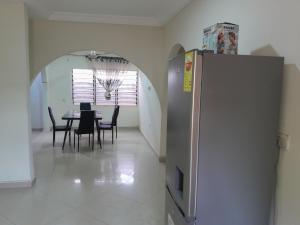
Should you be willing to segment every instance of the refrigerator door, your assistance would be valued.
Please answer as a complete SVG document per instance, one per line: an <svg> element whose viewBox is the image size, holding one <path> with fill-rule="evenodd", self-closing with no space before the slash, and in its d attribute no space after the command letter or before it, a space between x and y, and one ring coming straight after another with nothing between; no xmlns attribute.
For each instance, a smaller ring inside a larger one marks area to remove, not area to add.
<svg viewBox="0 0 300 225"><path fill-rule="evenodd" d="M264 225L269 224L271 202L276 180L276 165L278 158L278 150L276 143L278 128L283 66L283 58L275 57L243 56L215 55L204 55L203 60L203 68L199 150L199 159L197 203L197 224L202 225Z"/></svg>
<svg viewBox="0 0 300 225"><path fill-rule="evenodd" d="M193 221L195 217L196 198L195 195L197 179L197 161L198 141L200 102L201 73L202 69L201 58L197 56L197 51L188 52L189 56L193 55L191 89L189 90L183 89L187 78L184 73L185 69L185 60L186 56L183 54L178 56L171 61L169 65L168 88L168 111L167 134L167 174L166 178L167 182L167 188L171 195L177 207L187 222Z"/></svg>

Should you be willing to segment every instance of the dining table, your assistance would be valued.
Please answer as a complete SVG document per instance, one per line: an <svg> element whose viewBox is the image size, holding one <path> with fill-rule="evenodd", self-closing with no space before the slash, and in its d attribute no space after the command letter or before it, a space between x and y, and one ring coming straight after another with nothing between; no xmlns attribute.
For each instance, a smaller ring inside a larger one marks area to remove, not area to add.
<svg viewBox="0 0 300 225"><path fill-rule="evenodd" d="M62 149L64 150L65 143L68 131L69 133L69 144L71 147L71 131L74 119L75 120L80 120L81 111L72 110L67 112L62 116L62 120L66 120L67 122L67 127L71 128L70 129L65 131L63 144ZM102 120L102 113L100 112L101 111L95 110L95 122L97 127L98 125L99 120ZM100 147L101 145L101 140L100 142Z"/></svg>

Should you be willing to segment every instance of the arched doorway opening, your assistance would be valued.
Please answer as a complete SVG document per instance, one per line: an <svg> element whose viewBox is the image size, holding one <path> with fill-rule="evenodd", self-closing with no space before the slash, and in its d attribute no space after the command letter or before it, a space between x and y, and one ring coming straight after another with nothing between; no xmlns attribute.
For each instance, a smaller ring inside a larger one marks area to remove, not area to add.
<svg viewBox="0 0 300 225"><path fill-rule="evenodd" d="M73 104L72 93L72 73L73 69L91 70L91 68L84 56L90 52L88 51L81 51L62 56L49 63L35 78L32 82L31 88L32 114L32 128L35 130L49 130L52 125L48 115L47 107L51 106L55 108L55 117L58 118L58 123L64 122L59 117L69 110L75 110L79 107ZM131 106L124 105L121 109L122 113L120 113L119 123L120 127L138 127L144 135L156 154L160 156L161 128L161 107L158 95L154 87L146 74L135 65L131 63L129 68L132 70L137 71L138 82L137 83L137 106L129 105ZM109 120L112 113L112 107L105 103L102 105L96 105L92 108L101 110L104 116L104 120ZM112 56L118 56L118 54L101 52L99 51L100 54Z"/></svg>
<svg viewBox="0 0 300 225"><path fill-rule="evenodd" d="M165 104L162 105L162 112L163 110L162 117L162 127L161 136L165 138L162 138L161 141L162 156L160 160L163 162L166 161L166 154L167 156L166 148L167 142L166 144L167 138L167 115L168 95L168 63L166 66L167 69L165 75L166 73L165 80ZM170 60L180 54L184 54L185 50L183 46L180 44L176 44L169 50L168 59L169 60Z"/></svg>
<svg viewBox="0 0 300 225"><path fill-rule="evenodd" d="M169 60L177 56L178 55L185 53L185 51L184 47L180 44L176 43L178 44L175 44L169 52L168 58Z"/></svg>
<svg viewBox="0 0 300 225"><path fill-rule="evenodd" d="M79 153L75 152L73 148L66 145L65 152L61 151L62 135L57 139L56 148L52 147L51 131L49 133L49 117L46 110L43 128L45 132L39 136L34 135L33 139L35 152L34 159L37 180L37 184L33 187L54 201L63 202L67 207L76 208L74 215L80 214L80 218L87 218L84 223L107 224L163 224L164 196L164 166L157 159L155 148L160 149L160 126L161 116L160 101L152 84L145 74L134 65L138 73L139 83L138 90L139 94L138 109L129 109L121 106L120 115L121 122L133 123L136 119L128 120L133 117L138 118L138 129L128 128L121 129L116 142L112 145L109 134L106 135L102 150L99 146L93 151L88 148L87 139L83 138ZM70 109L78 110L78 106L72 105L72 69L90 69L83 59L72 54L58 58L49 64L33 81L32 88L39 79L44 92L46 91L44 108L51 104L57 123L62 123L61 116L65 111ZM98 109L109 116L111 116L110 106L96 106L91 107ZM65 221L69 214L58 220ZM96 221L90 221L89 214ZM78 213L78 207L82 209Z"/></svg>

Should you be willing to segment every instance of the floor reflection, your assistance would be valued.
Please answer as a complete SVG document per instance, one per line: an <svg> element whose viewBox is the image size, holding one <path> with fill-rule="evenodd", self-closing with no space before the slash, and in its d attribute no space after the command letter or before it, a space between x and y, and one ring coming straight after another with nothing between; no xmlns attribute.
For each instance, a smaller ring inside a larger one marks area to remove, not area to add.
<svg viewBox="0 0 300 225"><path fill-rule="evenodd" d="M62 137L57 136L57 146L53 149L51 142L52 133L33 133L33 142L35 174L37 179L34 188L27 189L0 190L0 224L7 225L81 225L85 224L94 225L164 225L165 166L159 163L157 158L138 130L119 130L117 139L114 145L111 144L108 133L102 151L98 146L93 153L88 146L88 140L82 137L80 153L66 146L64 154L61 150Z"/></svg>

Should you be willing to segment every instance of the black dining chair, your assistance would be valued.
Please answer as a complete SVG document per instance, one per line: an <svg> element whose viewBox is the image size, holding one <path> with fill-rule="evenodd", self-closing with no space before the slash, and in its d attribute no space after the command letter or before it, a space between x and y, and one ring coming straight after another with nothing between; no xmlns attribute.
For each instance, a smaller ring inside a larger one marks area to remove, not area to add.
<svg viewBox="0 0 300 225"><path fill-rule="evenodd" d="M87 102L81 102L80 104L80 108L81 112L83 110L91 110L91 103Z"/></svg>
<svg viewBox="0 0 300 225"><path fill-rule="evenodd" d="M114 126L116 129L116 139L117 137L117 121L119 113L120 106L116 106L114 110L111 122L100 122L98 126L97 125L98 135L98 141L100 138L100 133L102 129L103 135L103 143L104 141L104 131L107 130L111 130L112 132L112 145L114 141Z"/></svg>
<svg viewBox="0 0 300 225"><path fill-rule="evenodd" d="M89 134L89 147L90 145L90 136L92 133L92 149L94 149L94 131L95 111L81 111L80 120L78 129L75 129L74 132L74 149L75 147L75 133L78 137L78 151L79 153L79 148L80 142L79 144L80 138L80 136L84 134Z"/></svg>
<svg viewBox="0 0 300 225"><path fill-rule="evenodd" d="M56 132L62 131L66 132L67 130L69 133L69 145L71 142L71 127L70 127L66 125L59 125L61 126L56 125L56 123L55 119L53 115L53 112L51 107L48 107L48 110L50 118L52 123L53 139L53 148L55 145L55 137Z"/></svg>

